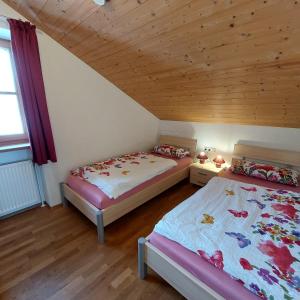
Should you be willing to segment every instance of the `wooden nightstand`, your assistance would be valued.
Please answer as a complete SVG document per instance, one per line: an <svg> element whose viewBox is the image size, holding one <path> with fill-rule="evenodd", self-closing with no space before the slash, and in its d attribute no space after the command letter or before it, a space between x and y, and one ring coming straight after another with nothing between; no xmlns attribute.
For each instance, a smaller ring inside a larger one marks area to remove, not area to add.
<svg viewBox="0 0 300 300"><path fill-rule="evenodd" d="M190 181L192 184L196 184L200 186L204 186L211 178L218 175L218 173L225 169L223 168L225 167L217 168L216 168L214 163L208 162L204 164L201 164L197 162L197 163L192 164L190 168Z"/></svg>

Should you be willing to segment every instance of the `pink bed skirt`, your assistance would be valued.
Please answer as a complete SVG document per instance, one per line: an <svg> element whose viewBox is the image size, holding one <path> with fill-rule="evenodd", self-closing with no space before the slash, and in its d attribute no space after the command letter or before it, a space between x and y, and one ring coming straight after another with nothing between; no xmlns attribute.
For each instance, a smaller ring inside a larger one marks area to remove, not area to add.
<svg viewBox="0 0 300 300"><path fill-rule="evenodd" d="M255 294L251 293L248 289L244 288L242 284L232 278L226 273L219 270L196 254L177 243L166 238L154 232L152 232L149 237L149 242L153 245L186 270L188 271L201 281L211 288L220 295L229 300L257 300L259 299Z"/></svg>
<svg viewBox="0 0 300 300"><path fill-rule="evenodd" d="M175 160L177 162L177 166L172 168L165 172L141 184L129 191L125 193L116 199L112 199L110 198L96 186L85 181L81 179L77 176L69 175L66 181L69 187L70 187L81 196L89 202L96 207L100 209L104 209L110 206L118 203L126 199L131 196L169 176L174 173L187 167L192 163L192 158L186 157L181 159Z"/></svg>

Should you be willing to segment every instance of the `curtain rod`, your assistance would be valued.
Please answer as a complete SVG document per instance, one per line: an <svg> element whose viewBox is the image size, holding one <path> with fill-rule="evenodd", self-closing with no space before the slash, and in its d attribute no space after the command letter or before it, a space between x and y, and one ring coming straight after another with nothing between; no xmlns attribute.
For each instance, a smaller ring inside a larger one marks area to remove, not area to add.
<svg viewBox="0 0 300 300"><path fill-rule="evenodd" d="M7 23L7 19L15 19L13 17L9 17L5 15L2 15L1 13L0 18L1 19L2 19L6 21ZM41 29L36 28L36 30L39 34L43 34L43 31L39 30ZM21 19L21 18L17 19L23 21L25 21Z"/></svg>

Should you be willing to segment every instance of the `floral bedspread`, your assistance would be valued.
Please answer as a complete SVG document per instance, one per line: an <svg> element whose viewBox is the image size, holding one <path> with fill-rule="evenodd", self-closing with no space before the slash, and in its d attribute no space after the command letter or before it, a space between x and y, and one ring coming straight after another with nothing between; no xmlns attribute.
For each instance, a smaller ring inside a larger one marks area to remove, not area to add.
<svg viewBox="0 0 300 300"><path fill-rule="evenodd" d="M177 165L176 161L169 159L142 152L133 153L110 159L105 161L97 162L71 171L72 175L77 176L100 188L103 192L111 198L116 198L142 183L160 174Z"/></svg>
<svg viewBox="0 0 300 300"><path fill-rule="evenodd" d="M226 272L262 299L300 299L300 194L286 190L272 190L219 177L215 177L204 187L164 216L155 227L154 231L178 243L196 253L218 268Z"/></svg>

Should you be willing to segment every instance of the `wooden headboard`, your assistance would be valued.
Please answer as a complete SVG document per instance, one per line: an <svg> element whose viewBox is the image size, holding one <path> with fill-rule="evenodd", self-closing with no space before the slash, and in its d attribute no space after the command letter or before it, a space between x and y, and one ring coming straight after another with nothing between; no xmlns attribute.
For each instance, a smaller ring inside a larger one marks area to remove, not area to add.
<svg viewBox="0 0 300 300"><path fill-rule="evenodd" d="M233 159L238 158L247 158L264 161L273 162L280 164L291 166L298 168L300 167L300 152L294 151L275 149L261 147L241 144L235 144L234 149L234 155Z"/></svg>
<svg viewBox="0 0 300 300"><path fill-rule="evenodd" d="M196 153L197 141L196 139L186 138L173 136L161 135L159 139L159 143L160 145L165 144L181 147L190 151L191 155L191 157L194 157Z"/></svg>

